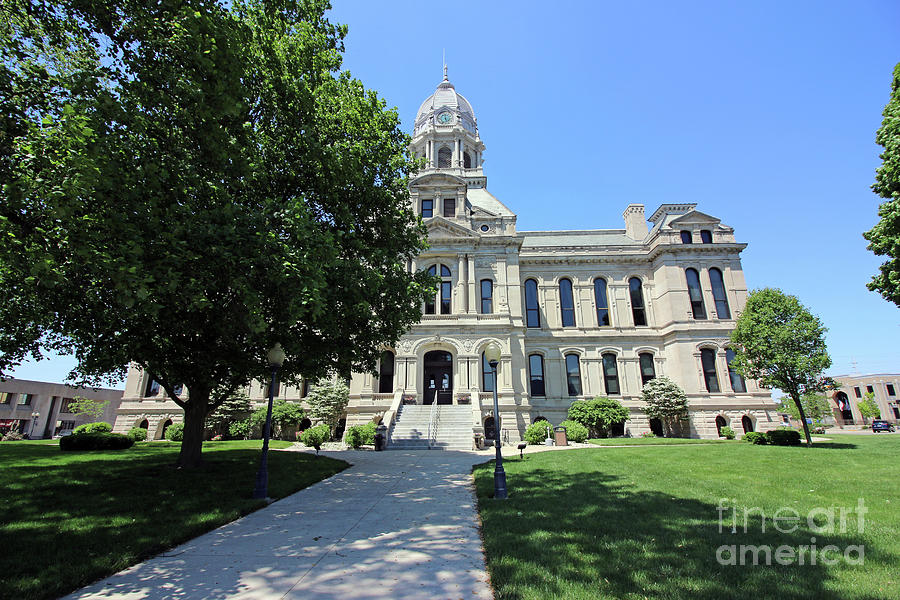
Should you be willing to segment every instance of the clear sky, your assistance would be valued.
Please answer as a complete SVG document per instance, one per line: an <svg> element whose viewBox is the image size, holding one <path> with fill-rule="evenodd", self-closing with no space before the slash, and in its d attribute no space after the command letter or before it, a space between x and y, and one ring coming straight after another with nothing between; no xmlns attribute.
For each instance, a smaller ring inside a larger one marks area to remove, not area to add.
<svg viewBox="0 0 900 600"><path fill-rule="evenodd" d="M873 141L889 96L892 68L900 59L900 4L894 0L842 2L469 2L439 5L410 1L336 0L330 20L349 25L344 66L398 110L408 133L418 107L441 80L442 52L446 53L450 81L473 105L484 144L488 189L518 215L518 229L623 228L622 212L628 203L645 203L649 215L661 203L691 202L734 228L737 240L749 243L741 258L750 288L773 286L798 296L829 327L827 342L834 364L830 374L900 372L900 309L864 287L882 260L869 253L861 234L876 222L879 198L870 191L881 148ZM17 377L61 382L73 362L59 359L19 368Z"/></svg>

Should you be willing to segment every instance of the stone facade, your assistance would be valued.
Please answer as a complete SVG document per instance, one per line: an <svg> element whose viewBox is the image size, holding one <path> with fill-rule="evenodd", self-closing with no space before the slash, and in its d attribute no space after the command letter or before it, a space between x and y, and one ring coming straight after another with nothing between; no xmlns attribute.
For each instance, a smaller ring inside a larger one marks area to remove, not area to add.
<svg viewBox="0 0 900 600"><path fill-rule="evenodd" d="M68 411L69 402L78 397L104 402L108 401L103 413L98 420L113 424L122 398L123 391L103 388L78 387L61 384L18 379L0 380L0 432L15 429L33 439L42 439L70 433L76 427L91 420L87 415L75 414Z"/></svg>

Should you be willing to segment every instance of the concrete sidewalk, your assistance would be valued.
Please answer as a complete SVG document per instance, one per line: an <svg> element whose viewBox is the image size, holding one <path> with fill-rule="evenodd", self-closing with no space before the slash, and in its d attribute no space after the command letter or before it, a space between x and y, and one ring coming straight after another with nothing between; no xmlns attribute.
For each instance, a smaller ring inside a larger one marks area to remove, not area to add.
<svg viewBox="0 0 900 600"><path fill-rule="evenodd" d="M425 451L345 452L322 453L354 464L351 468L223 527L67 596L72 599L176 599L242 598L265 599L424 599L493 598L487 579L470 473L472 465L489 460L490 453Z"/></svg>

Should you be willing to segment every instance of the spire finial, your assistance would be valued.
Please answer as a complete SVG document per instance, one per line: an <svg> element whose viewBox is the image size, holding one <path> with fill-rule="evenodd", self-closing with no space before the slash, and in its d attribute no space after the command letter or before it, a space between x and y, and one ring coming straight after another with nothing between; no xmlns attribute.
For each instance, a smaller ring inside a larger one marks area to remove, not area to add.
<svg viewBox="0 0 900 600"><path fill-rule="evenodd" d="M448 81L448 73L446 59L446 55L445 48L442 52L443 72L443 79L444 81Z"/></svg>

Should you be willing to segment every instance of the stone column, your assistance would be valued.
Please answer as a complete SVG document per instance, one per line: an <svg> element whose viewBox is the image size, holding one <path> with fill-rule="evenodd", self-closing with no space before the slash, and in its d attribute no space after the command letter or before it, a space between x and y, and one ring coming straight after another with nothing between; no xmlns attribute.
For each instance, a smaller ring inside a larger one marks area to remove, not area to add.
<svg viewBox="0 0 900 600"><path fill-rule="evenodd" d="M461 253L458 256L458 276L456 290L457 288L458 306L454 313L459 314L463 314L467 312L468 302L468 298L466 298L466 282L464 277L465 255Z"/></svg>
<svg viewBox="0 0 900 600"><path fill-rule="evenodd" d="M469 303L468 304L467 311L470 315L476 313L476 297L475 281L476 277L475 270L475 259L474 255L468 255L468 265L467 278Z"/></svg>
<svg viewBox="0 0 900 600"><path fill-rule="evenodd" d="M497 255L496 262L497 275L496 290L496 296L493 300L494 308L494 313L509 313L508 301L507 278L507 270L506 253Z"/></svg>

